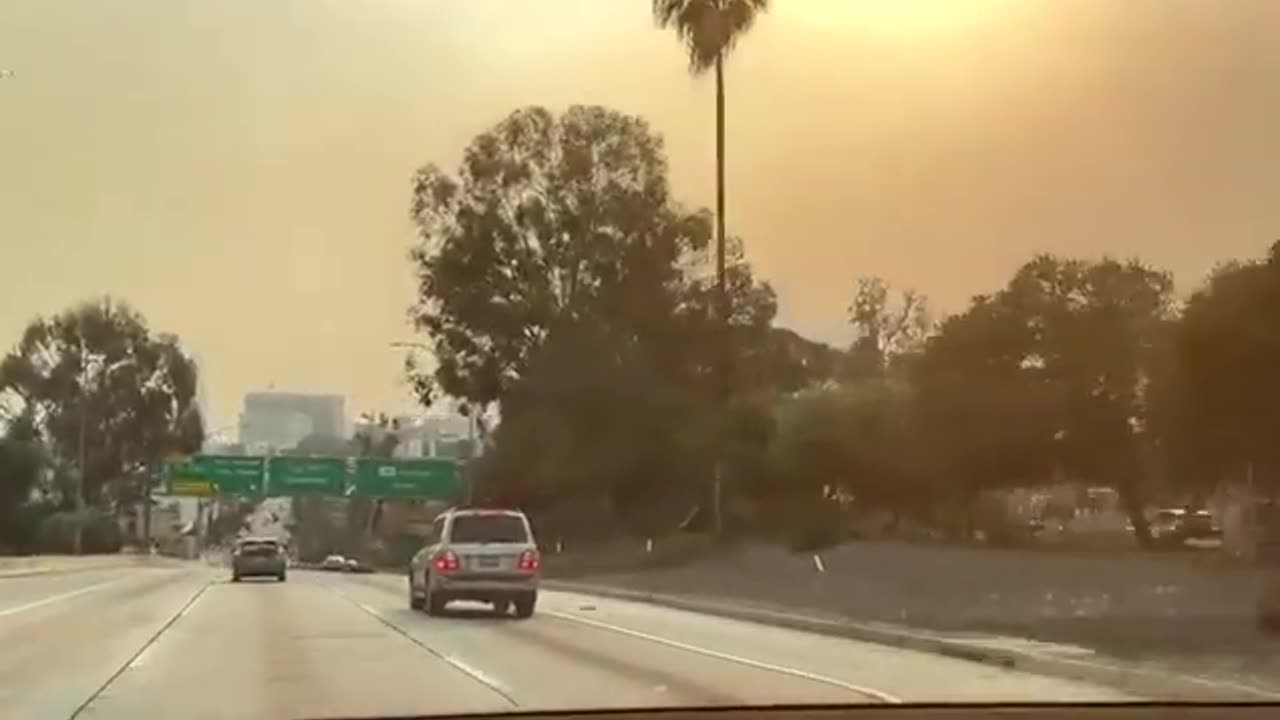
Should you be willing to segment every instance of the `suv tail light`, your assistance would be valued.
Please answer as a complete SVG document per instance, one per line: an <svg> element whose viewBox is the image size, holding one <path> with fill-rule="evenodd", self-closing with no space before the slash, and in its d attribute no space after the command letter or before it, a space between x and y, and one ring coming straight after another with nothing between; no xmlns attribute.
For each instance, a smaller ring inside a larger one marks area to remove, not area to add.
<svg viewBox="0 0 1280 720"><path fill-rule="evenodd" d="M460 569L460 562L458 557L454 552L446 550L435 558L434 563L435 570L442 572L454 572Z"/></svg>
<svg viewBox="0 0 1280 720"><path fill-rule="evenodd" d="M526 550L521 555L518 562L518 570L525 572L536 572L540 566L540 558L539 553L535 550Z"/></svg>

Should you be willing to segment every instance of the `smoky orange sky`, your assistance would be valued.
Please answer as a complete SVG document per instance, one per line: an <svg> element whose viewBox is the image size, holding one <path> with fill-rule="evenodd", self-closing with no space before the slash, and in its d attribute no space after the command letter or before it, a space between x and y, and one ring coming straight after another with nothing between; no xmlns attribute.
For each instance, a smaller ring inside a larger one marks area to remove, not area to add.
<svg viewBox="0 0 1280 720"><path fill-rule="evenodd" d="M12 344L29 318L105 293L130 301L160 330L176 332L203 363L213 429L234 422L243 393L267 387L344 393L351 411L410 408L392 341L413 339L404 317L414 292L406 252L413 238L406 212L409 174L427 161L453 168L469 139L520 105L600 104L642 115L665 137L676 197L705 206L714 199L712 79L692 78L675 37L654 27L644 0L6 0L0 8L0 110L0 344ZM992 290L1033 253L1138 255L1173 272L1185 293L1220 259L1257 255L1280 234L1280 3L1269 0L776 0L728 64L728 227L746 240L750 260L781 295L781 322L822 340L844 342L844 311L856 277L871 273L926 292L939 312L960 309L971 294Z"/></svg>

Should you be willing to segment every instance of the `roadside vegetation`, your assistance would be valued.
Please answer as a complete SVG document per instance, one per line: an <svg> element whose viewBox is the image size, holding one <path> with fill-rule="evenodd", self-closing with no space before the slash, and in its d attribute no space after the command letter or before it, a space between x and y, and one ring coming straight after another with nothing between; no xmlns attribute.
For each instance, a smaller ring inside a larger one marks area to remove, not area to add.
<svg viewBox="0 0 1280 720"><path fill-rule="evenodd" d="M992 492L1057 484L1113 489L1139 543L1151 542L1147 510L1156 504L1201 505L1222 479L1240 478L1246 467L1265 482L1275 466L1280 400L1271 377L1280 357L1280 326L1266 320L1280 310L1280 244L1261 258L1234 260L1215 269L1189 296L1178 296L1170 274L1139 259L1031 256L1010 277L953 314L936 316L924 295L851 271L847 345L834 346L810 340L776 323L777 297L746 260L743 238L728 237L724 321L718 312L713 217L671 197L661 139L643 119L601 107L573 107L560 114L534 107L517 110L472 142L456 172L425 166L414 178L410 213L421 237L410 258L420 292L411 314L439 360L435 371L412 380L499 418L477 470L481 499L526 507L550 536L567 539L662 535L685 529L776 538L800 549L847 538L855 516L880 513L890 531L1015 543L1020 531L989 502Z"/></svg>
<svg viewBox="0 0 1280 720"><path fill-rule="evenodd" d="M78 527L83 552L113 552L120 549L124 535L121 528L150 497L165 458L198 450L205 433L195 399L197 368L175 336L150 331L143 317L127 305L106 297L75 306L59 314L33 319L0 363L0 552L72 552Z"/></svg>

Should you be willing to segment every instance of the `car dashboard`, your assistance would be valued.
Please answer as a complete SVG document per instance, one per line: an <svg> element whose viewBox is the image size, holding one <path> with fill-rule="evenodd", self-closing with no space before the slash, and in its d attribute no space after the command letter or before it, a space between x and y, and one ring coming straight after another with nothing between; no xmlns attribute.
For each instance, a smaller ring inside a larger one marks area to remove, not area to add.
<svg viewBox="0 0 1280 720"><path fill-rule="evenodd" d="M734 720L741 718L765 718L771 720L1274 720L1280 717L1280 703L1189 703L957 704L770 706L561 711L405 716L378 719L391 720L424 718L428 720L587 720L593 718L604 720Z"/></svg>

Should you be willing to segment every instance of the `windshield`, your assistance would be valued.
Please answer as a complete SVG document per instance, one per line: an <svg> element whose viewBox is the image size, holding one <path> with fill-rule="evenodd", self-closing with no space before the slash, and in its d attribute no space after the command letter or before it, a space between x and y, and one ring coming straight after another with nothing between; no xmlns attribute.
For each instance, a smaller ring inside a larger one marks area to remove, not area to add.
<svg viewBox="0 0 1280 720"><path fill-rule="evenodd" d="M453 518L450 531L450 541L454 543L526 543L528 538L524 523L520 517L511 515L458 515Z"/></svg>
<svg viewBox="0 0 1280 720"><path fill-rule="evenodd" d="M0 0L0 717L9 718L364 717L530 711L904 703L1069 703L1280 699L1280 0Z"/></svg>

